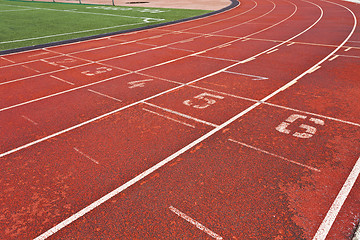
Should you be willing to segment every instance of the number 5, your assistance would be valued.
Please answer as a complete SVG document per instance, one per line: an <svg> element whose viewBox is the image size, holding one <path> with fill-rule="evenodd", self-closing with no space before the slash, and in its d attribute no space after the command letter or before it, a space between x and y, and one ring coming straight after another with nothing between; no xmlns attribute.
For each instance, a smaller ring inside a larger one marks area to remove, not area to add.
<svg viewBox="0 0 360 240"><path fill-rule="evenodd" d="M216 103L216 99L224 99L224 97L216 95L215 95L208 93L202 93L202 94L195 96L194 99L197 99L203 101L204 103L199 105L197 104L194 105L192 100L186 100L182 103L188 106L192 106L193 108L202 109L206 108ZM214 99L211 98L216 98Z"/></svg>

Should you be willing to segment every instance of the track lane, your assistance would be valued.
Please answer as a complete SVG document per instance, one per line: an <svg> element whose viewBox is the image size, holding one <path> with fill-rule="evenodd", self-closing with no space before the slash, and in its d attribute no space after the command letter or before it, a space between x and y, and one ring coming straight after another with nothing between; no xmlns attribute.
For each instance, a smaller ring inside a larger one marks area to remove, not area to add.
<svg viewBox="0 0 360 240"><path fill-rule="evenodd" d="M206 225L206 224L205 223L205 225Z"/></svg>

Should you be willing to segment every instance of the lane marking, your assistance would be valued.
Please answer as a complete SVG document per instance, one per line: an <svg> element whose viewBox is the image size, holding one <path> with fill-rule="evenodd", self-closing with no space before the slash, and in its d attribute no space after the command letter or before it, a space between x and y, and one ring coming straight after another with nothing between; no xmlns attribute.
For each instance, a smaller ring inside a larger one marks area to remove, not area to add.
<svg viewBox="0 0 360 240"><path fill-rule="evenodd" d="M15 63L16 62L9 59L7 59L4 57L0 57L2 59L7 61L11 63ZM4 65L6 66L1 66L0 68L6 67L10 65Z"/></svg>
<svg viewBox="0 0 360 240"><path fill-rule="evenodd" d="M27 117L23 115L20 116L22 117L28 121L35 125L38 125L38 123Z"/></svg>
<svg viewBox="0 0 360 240"><path fill-rule="evenodd" d="M102 93L96 91L91 89L88 89L88 91L89 91L96 94L110 99L120 102L122 102L122 100L116 98Z"/></svg>
<svg viewBox="0 0 360 240"><path fill-rule="evenodd" d="M0 12L15 12L24 11L35 10L37 9L15 9L17 10L13 9L15 10L1 10Z"/></svg>
<svg viewBox="0 0 360 240"><path fill-rule="evenodd" d="M108 200L114 196L128 188L152 173L188 150L200 143L247 113L262 104L259 101L230 119L181 149L160 162L119 187L91 204L48 230L36 238L35 240L45 239L70 224ZM83 123L66 130L66 132L106 116L107 116L139 103L137 102L98 117L92 120ZM355 22L353 29L346 39L339 47L317 64L315 66L325 61L343 45L354 33L357 24L356 16L351 10L347 8L352 13ZM266 101L283 90L287 86L291 86L295 82L306 74L306 70L305 72L283 87L264 98L260 101ZM291 38L287 42L306 32L314 26L318 22L319 22L323 15L323 11L319 5L309 2L310 3L318 7L321 11L321 15L316 22L302 32ZM233 66L231 66L203 77L198 80L211 76L228 69ZM8 151L6 154L7 155L26 147L20 147L15 150ZM164 92L148 98L149 99L164 94ZM33 145L40 141L44 141L47 139L42 139L30 145ZM181 86L168 90L172 91L181 87ZM138 102L146 102L146 99ZM0 158L6 155L0 154ZM47 137L50 138L56 136L54 135ZM62 133L58 133L55 135L59 135ZM188 84L195 82L195 80Z"/></svg>
<svg viewBox="0 0 360 240"><path fill-rule="evenodd" d="M315 66L307 71L308 75L309 74L313 73L322 67L318 65L319 66Z"/></svg>
<svg viewBox="0 0 360 240"><path fill-rule="evenodd" d="M332 61L339 57L339 55L334 55L333 57L328 60L328 61Z"/></svg>
<svg viewBox="0 0 360 240"><path fill-rule="evenodd" d="M273 6L272 9L265 13L257 17L247 21L243 22L239 24L236 24L226 28L223 28L223 29L212 32L210 33L217 33L222 31L231 29L251 22L261 18L269 14L274 11L275 7L276 9L276 4L273 2L269 0L267 1L270 2L271 2Z"/></svg>
<svg viewBox="0 0 360 240"><path fill-rule="evenodd" d="M355 126L360 127L360 124L348 121L343 120L336 118L331 117L319 114L305 111L288 107L275 104L267 102L264 102L264 104L275 107L280 108L297 112L301 113L315 116L331 120Z"/></svg>
<svg viewBox="0 0 360 240"><path fill-rule="evenodd" d="M74 147L73 149L83 156L95 163L98 164L100 163L86 154L82 152L76 148Z"/></svg>
<svg viewBox="0 0 360 240"><path fill-rule="evenodd" d="M147 109L145 108L143 108L141 109L145 111L153 114L167 119L181 124L192 128L195 128L195 126L191 125L186 123L172 118L158 113Z"/></svg>
<svg viewBox="0 0 360 240"><path fill-rule="evenodd" d="M295 44L295 42L290 42L292 43L287 44L287 46L291 46Z"/></svg>
<svg viewBox="0 0 360 240"><path fill-rule="evenodd" d="M123 107L107 113L86 121L45 137L29 143L0 154L0 158L8 155L31 146L41 142L78 128L82 126L105 117L116 113L125 109L156 97L167 93L180 88L184 86L181 85L165 91L142 100L135 102ZM318 19L310 26L301 32L286 41L279 44L269 49L271 49L273 49L284 44L301 35L308 31L318 23L323 16L323 12L322 8L318 5L314 3L308 2L311 4L316 6L320 9L321 13ZM297 78L290 82L260 101L260 102L264 102L297 82L297 80L304 76L307 73L305 72ZM208 77L213 76L230 68L238 65L240 63L236 63L207 75L189 82L186 84L191 84L201 80ZM252 106L256 107L261 103L256 103L249 108L247 108L251 110ZM163 65L169 62L173 62L177 60L175 59L158 65ZM354 28L352 32L345 41L346 42L354 32ZM262 52L254 56L261 55L268 51L268 50ZM323 60L325 61L332 53ZM132 74L130 72L123 75ZM101 81L97 82L92 84L97 84ZM8 109L12 107L8 107L4 109ZM52 94L54 95L60 95L59 94ZM73 91L73 89L67 91ZM340 44L339 48L342 46ZM334 52L338 51L336 49ZM102 81L107 81L108 79ZM179 59L183 59L183 57Z"/></svg>
<svg viewBox="0 0 360 240"><path fill-rule="evenodd" d="M55 79L66 83L72 85L76 85L73 83L60 78L56 77L52 75L48 75L51 77ZM0 109L1 112L3 110L1 109Z"/></svg>
<svg viewBox="0 0 360 240"><path fill-rule="evenodd" d="M347 52L352 49L352 47L349 47L343 51Z"/></svg>
<svg viewBox="0 0 360 240"><path fill-rule="evenodd" d="M36 72L39 73L41 72L37 70L29 67L25 65L20 65L23 67Z"/></svg>
<svg viewBox="0 0 360 240"><path fill-rule="evenodd" d="M359 175L360 171L360 156L353 168L337 196L330 208L321 224L316 233L313 239L314 240L325 240L327 235L331 228L337 216L343 205L354 185Z"/></svg>
<svg viewBox="0 0 360 240"><path fill-rule="evenodd" d="M187 215L176 208L172 206L169 207L170 211L171 211L183 219L197 227L199 229L217 240L222 240L223 238L206 227L197 221Z"/></svg>
<svg viewBox="0 0 360 240"><path fill-rule="evenodd" d="M211 59L224 61L233 62L238 62L236 63L240 62L237 60L229 59L214 57L203 55L196 55L196 57L206 58Z"/></svg>
<svg viewBox="0 0 360 240"><path fill-rule="evenodd" d="M250 77L254 78L251 80L266 80L270 78L259 76L253 75L241 73L229 71L225 70L227 71L222 71L224 72L232 74L245 76Z"/></svg>
<svg viewBox="0 0 360 240"><path fill-rule="evenodd" d="M228 141L244 146L260 152L267 154L272 156L286 161L291 163L308 169L313 171L320 172L322 172L318 169L305 164L300 163L278 155L261 149L244 143L234 140L230 138L229 137Z"/></svg>
<svg viewBox="0 0 360 240"><path fill-rule="evenodd" d="M186 84L179 82L163 78L157 77L151 75L145 74L139 74L149 77L156 78L160 80L177 84L207 91L218 93L223 95L232 97L236 98L253 102L257 102L265 104L271 106L279 108L293 111L309 115L311 115L331 120L355 126L360 127L360 124L336 118L315 113L301 110L276 104L271 103L244 97L220 91L207 88L191 84ZM204 82L213 85L217 86L224 87L224 85L216 84L208 82L202 81ZM291 83L294 84L296 83Z"/></svg>
<svg viewBox="0 0 360 240"><path fill-rule="evenodd" d="M242 64L245 63L252 61L256 59L256 57L251 57L249 58L239 62L240 63Z"/></svg>
<svg viewBox="0 0 360 240"><path fill-rule="evenodd" d="M344 55L339 55L337 56L344 57L356 58L360 58L360 56Z"/></svg>
<svg viewBox="0 0 360 240"><path fill-rule="evenodd" d="M270 51L265 54L270 54L279 50L280 49L274 49Z"/></svg>
<svg viewBox="0 0 360 240"><path fill-rule="evenodd" d="M50 53L48 52L40 52L40 53L27 56L29 57L27 58L31 58L39 56L47 55Z"/></svg>
<svg viewBox="0 0 360 240"><path fill-rule="evenodd" d="M214 127L218 127L218 125L202 120L185 114L172 110L171 110L167 108L161 107L157 105L148 102L144 102L144 104L157 108L161 109L162 110L173 114L178 115L182 117L187 118L194 121L210 126Z"/></svg>

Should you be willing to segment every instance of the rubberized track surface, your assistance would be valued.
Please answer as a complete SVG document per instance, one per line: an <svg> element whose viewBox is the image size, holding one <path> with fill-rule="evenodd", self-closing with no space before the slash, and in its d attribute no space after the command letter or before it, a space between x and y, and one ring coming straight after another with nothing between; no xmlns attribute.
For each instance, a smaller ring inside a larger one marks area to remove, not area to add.
<svg viewBox="0 0 360 240"><path fill-rule="evenodd" d="M360 170L360 69L359 6L347 2L294 0L246 0L233 9L210 17L138 32L8 55L0 56L1 185L1 235L5 239L116 239L350 239L360 218L360 182L358 177Z"/></svg>

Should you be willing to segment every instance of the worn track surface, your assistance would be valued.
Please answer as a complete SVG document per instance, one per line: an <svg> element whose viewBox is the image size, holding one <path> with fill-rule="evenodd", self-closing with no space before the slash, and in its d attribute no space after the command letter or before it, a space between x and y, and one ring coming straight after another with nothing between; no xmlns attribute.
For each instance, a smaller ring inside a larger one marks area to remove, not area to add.
<svg viewBox="0 0 360 240"><path fill-rule="evenodd" d="M209 17L162 27L99 39L0 56L0 146L1 150L0 235L5 239L118 239L350 239L360 219L360 158L360 50L359 5L340 1L294 0L244 0L235 8Z"/></svg>

